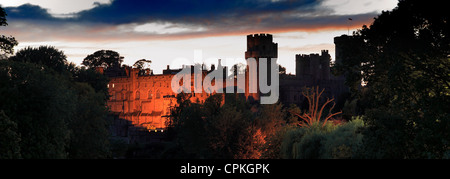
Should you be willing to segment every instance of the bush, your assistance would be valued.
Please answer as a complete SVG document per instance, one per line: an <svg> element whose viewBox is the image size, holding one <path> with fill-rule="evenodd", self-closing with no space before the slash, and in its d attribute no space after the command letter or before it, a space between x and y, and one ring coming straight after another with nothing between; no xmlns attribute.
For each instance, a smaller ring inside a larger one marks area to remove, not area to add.
<svg viewBox="0 0 450 179"><path fill-rule="evenodd" d="M335 126L330 123L326 124L323 128L321 124L315 124L308 128L294 128L286 132L280 149L281 157L285 159L333 159L356 158L362 143L362 135L359 131L359 128L364 127L364 123L360 117L356 117L350 122L340 125Z"/></svg>
<svg viewBox="0 0 450 179"><path fill-rule="evenodd" d="M362 139L363 135L359 132L359 128L364 127L364 123L361 117L356 117L351 121L339 126L334 130L327 135L326 136L325 140L322 141L322 154L321 158L345 159L354 158L357 153L362 145Z"/></svg>

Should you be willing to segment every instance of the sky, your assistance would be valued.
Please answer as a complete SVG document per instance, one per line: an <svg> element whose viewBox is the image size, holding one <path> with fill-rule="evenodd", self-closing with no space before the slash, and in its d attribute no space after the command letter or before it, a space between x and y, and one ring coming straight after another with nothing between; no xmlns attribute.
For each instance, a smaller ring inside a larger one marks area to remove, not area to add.
<svg viewBox="0 0 450 179"><path fill-rule="evenodd" d="M201 57L207 66L217 63L217 59L243 59L246 49L246 36L250 34L271 33L274 37L274 42L278 44L278 63L285 67L288 73L295 73L295 54L302 54L319 53L323 50L328 50L334 60L334 47L333 38L360 29L364 25L370 25L375 17L385 10L391 10L397 6L397 0L214 0L154 0L150 1L138 0L0 0L0 5L6 10L8 26L0 28L0 35L14 36L19 43L15 51L28 46L36 47L42 45L50 45L64 51L70 61L79 65L86 56L102 49L118 51L124 58L124 64L131 65L139 59L145 59L152 60L151 68L158 74L170 64L172 69L181 67L180 59L187 59L193 63L195 53L201 52Z"/></svg>

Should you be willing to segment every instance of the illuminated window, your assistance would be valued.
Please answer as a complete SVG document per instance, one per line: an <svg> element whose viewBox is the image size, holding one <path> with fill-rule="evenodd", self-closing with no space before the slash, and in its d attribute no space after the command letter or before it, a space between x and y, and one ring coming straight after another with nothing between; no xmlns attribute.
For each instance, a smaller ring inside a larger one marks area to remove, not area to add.
<svg viewBox="0 0 450 179"><path fill-rule="evenodd" d="M140 92L138 90L136 93L136 96L135 96L138 101L140 98Z"/></svg>
<svg viewBox="0 0 450 179"><path fill-rule="evenodd" d="M160 99L160 92L159 89L156 93L156 99Z"/></svg>
<svg viewBox="0 0 450 179"><path fill-rule="evenodd" d="M152 99L153 95L151 90L149 90L148 95L148 99Z"/></svg>

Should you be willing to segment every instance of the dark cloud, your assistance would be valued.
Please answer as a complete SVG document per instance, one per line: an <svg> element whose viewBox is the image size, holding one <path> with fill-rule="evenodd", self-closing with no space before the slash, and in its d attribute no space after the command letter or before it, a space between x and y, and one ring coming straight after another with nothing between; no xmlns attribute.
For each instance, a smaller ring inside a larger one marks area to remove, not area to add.
<svg viewBox="0 0 450 179"><path fill-rule="evenodd" d="M231 20L235 21L239 21L244 17L257 15L267 13L283 13L288 11L304 9L317 5L319 1L313 0L293 0L273 2L269 0L219 0L215 1L207 0L156 0L152 1L132 0L116 0L109 4L98 5L92 9L79 12L78 19L82 21L97 22L113 24L136 23L142 23L152 21L164 21L203 24L216 24Z"/></svg>
<svg viewBox="0 0 450 179"><path fill-rule="evenodd" d="M5 10L7 14L7 18L10 19L19 19L38 20L56 20L48 11L47 9L44 9L39 6L29 4L25 4L17 7L6 7Z"/></svg>
<svg viewBox="0 0 450 179"><path fill-rule="evenodd" d="M243 17L251 15L252 16L268 13L283 13L291 11L296 11L300 10L305 11L319 4L321 0L282 0L274 2L270 0L219 0L215 1L209 0L154 0L150 1L144 0L115 0L108 4L102 4L96 3L94 8L76 13L74 18L65 18L66 21L74 21L93 22L113 24L136 23L140 23L152 21L185 21L193 23L204 22L210 22L214 20L229 19L238 20ZM51 16L47 10L35 5L26 4L18 7L7 7L6 10L9 14L9 18L18 19L53 20L58 19Z"/></svg>
<svg viewBox="0 0 450 179"><path fill-rule="evenodd" d="M107 39L116 38L123 32L127 33L126 38L137 38L141 39L167 36L179 38L187 37L255 33L264 32L269 33L298 30L314 30L330 28L345 28L354 24L360 25L370 21L376 15L372 13L352 15L353 22L347 21L348 16L333 15L332 10L320 7L322 0L213 0L115 0L108 4L95 3L95 8L74 13L71 18L60 18L52 16L47 9L43 9L39 6L27 4L16 7L6 7L8 21L26 23L28 27L35 25L34 31L44 33L49 30L41 29L51 29L52 36L62 36L66 38L73 36L80 38L92 39L103 38ZM191 27L202 27L205 31L188 31L163 35L158 34L134 32L133 29L137 24L160 23L182 24ZM26 29L21 29L18 25L16 33L26 34Z"/></svg>

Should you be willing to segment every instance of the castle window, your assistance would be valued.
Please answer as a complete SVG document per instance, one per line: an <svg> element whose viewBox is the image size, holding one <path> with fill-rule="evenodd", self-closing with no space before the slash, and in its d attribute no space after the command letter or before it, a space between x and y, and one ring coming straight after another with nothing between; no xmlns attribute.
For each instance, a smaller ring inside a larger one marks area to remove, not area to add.
<svg viewBox="0 0 450 179"><path fill-rule="evenodd" d="M140 92L138 90L136 93L135 99L136 97L136 100L139 100L140 98Z"/></svg>
<svg viewBox="0 0 450 179"><path fill-rule="evenodd" d="M156 93L156 99L160 99L160 92L159 89Z"/></svg>
<svg viewBox="0 0 450 179"><path fill-rule="evenodd" d="M148 99L152 99L153 95L151 90L149 90L148 95Z"/></svg>
<svg viewBox="0 0 450 179"><path fill-rule="evenodd" d="M117 100L121 100L121 93L117 92L115 96L113 97Z"/></svg>
<svg viewBox="0 0 450 179"><path fill-rule="evenodd" d="M116 94L114 93L112 93L112 97L111 95L112 100L116 100Z"/></svg>

